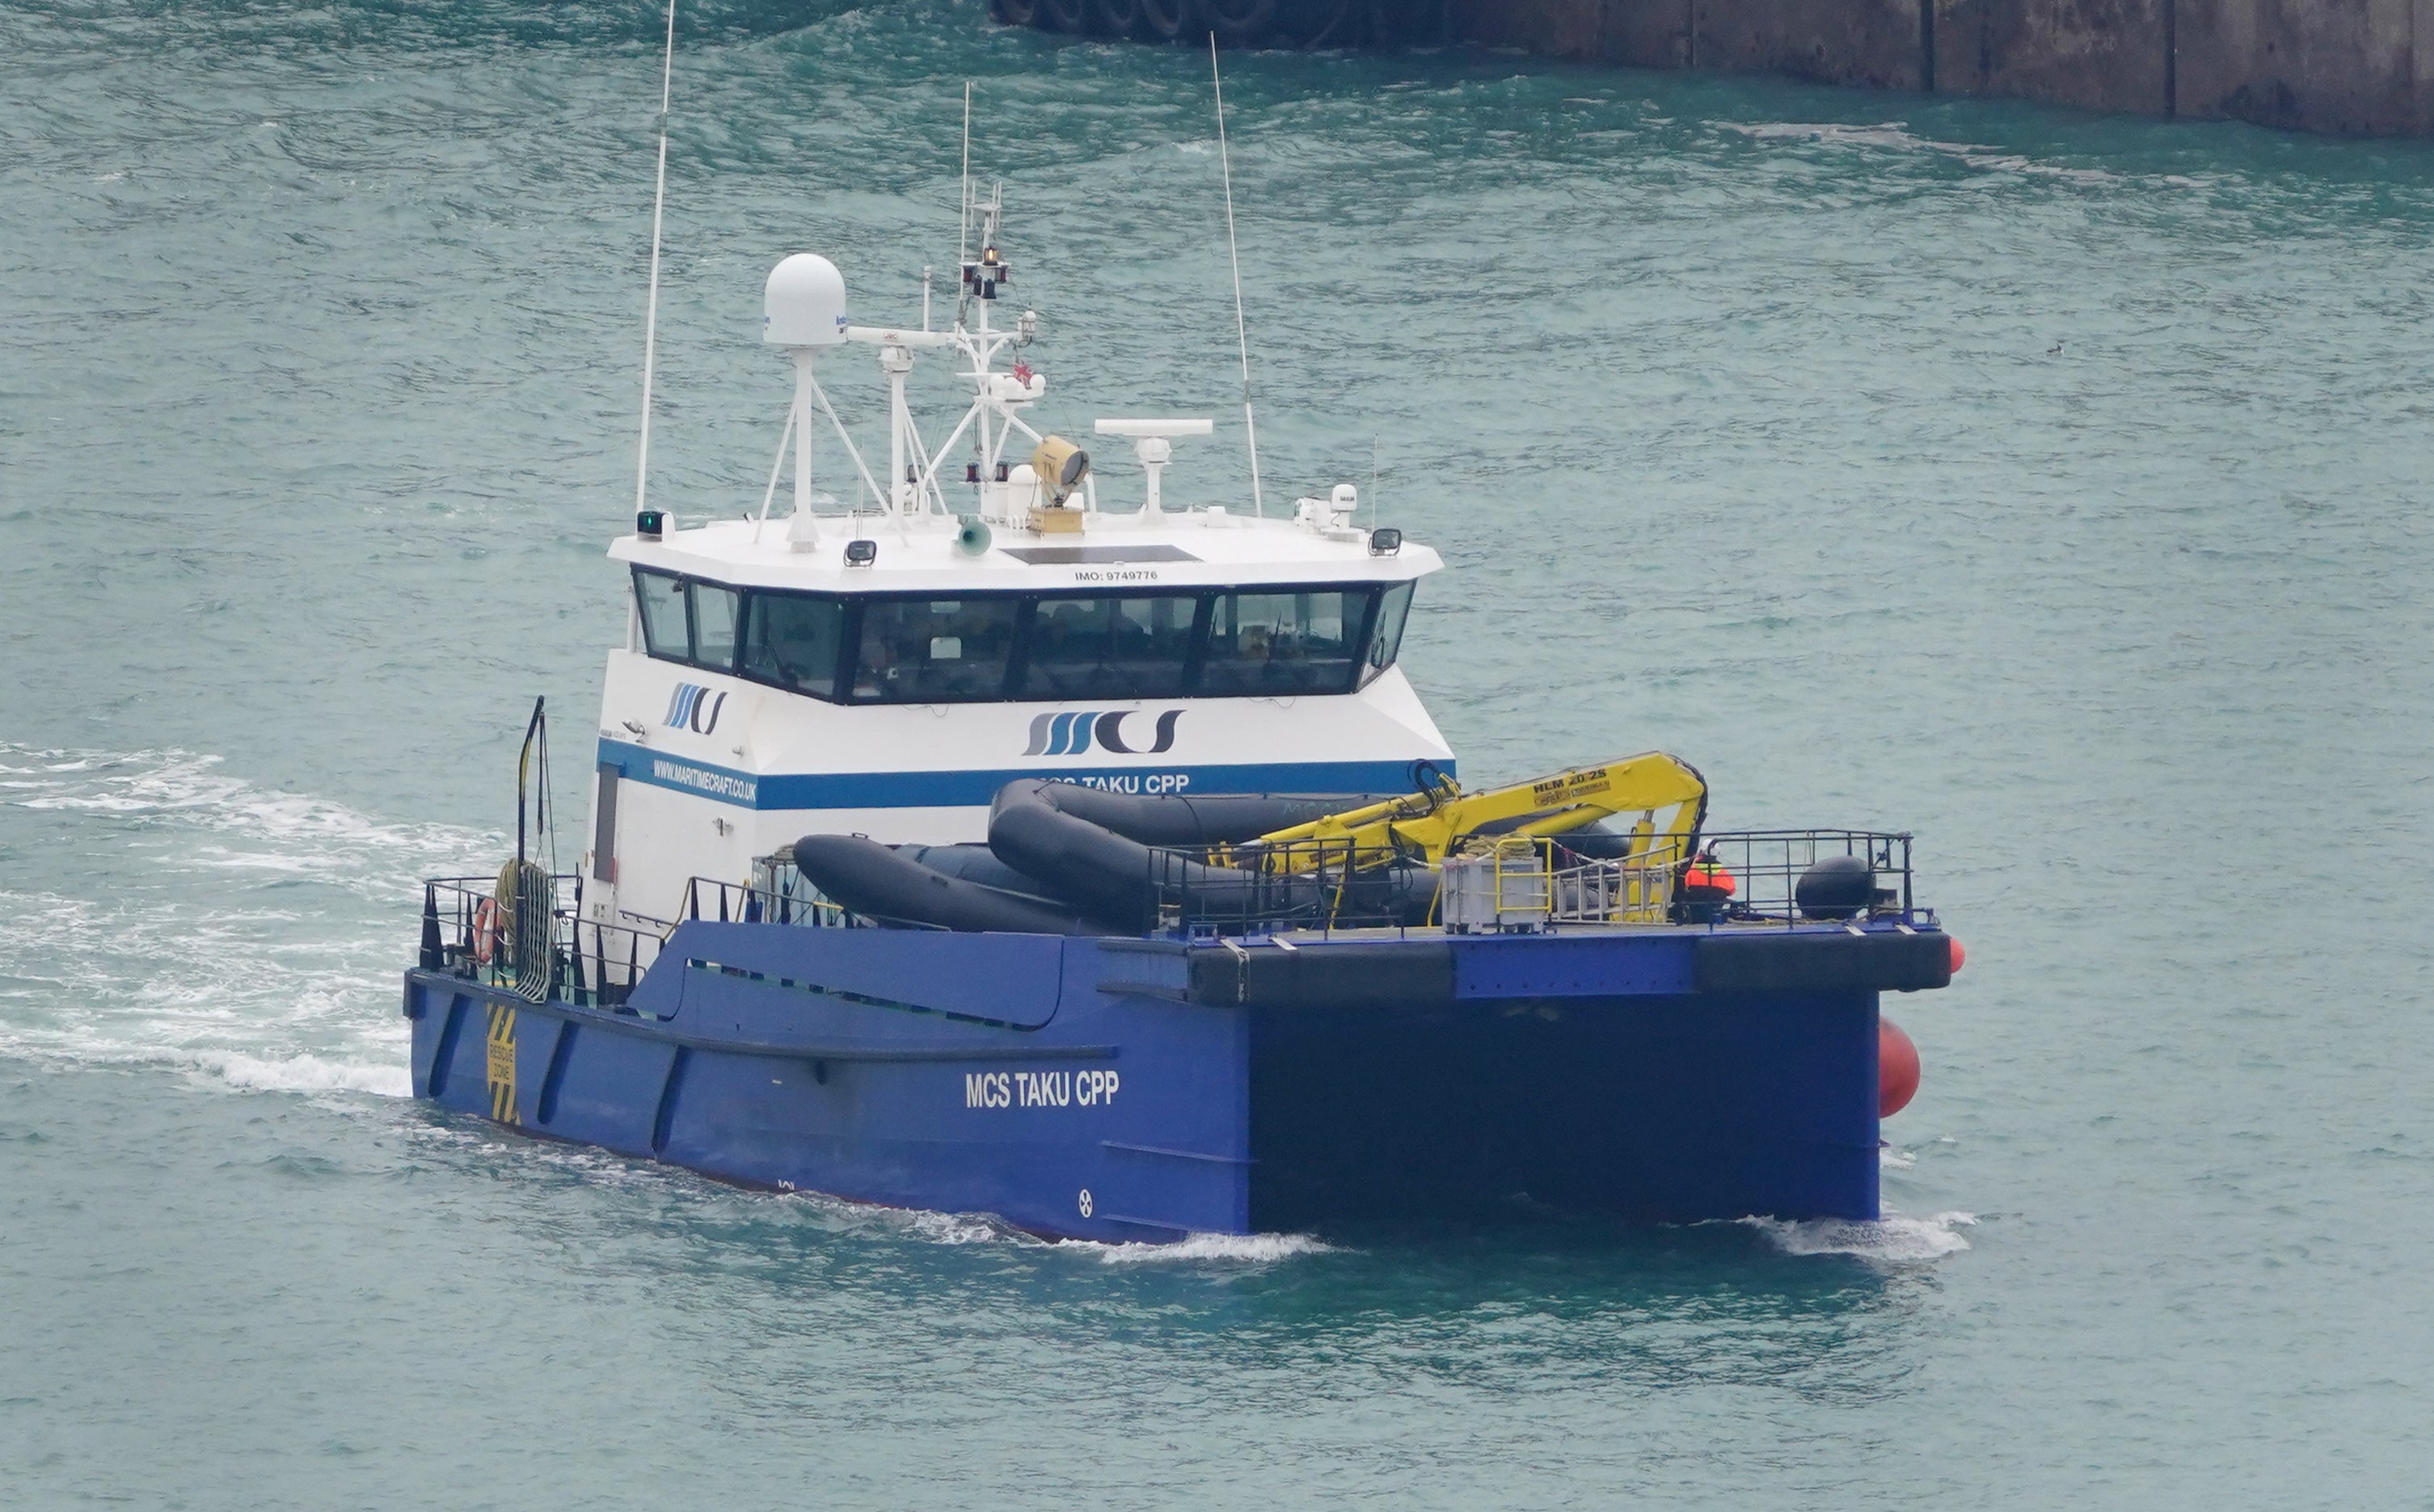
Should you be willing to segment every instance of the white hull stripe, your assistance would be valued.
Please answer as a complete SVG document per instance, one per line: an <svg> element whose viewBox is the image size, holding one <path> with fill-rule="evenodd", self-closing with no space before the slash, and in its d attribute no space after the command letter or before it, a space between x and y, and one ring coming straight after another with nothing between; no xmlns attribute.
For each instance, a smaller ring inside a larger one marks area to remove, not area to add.
<svg viewBox="0 0 2434 1512"><path fill-rule="evenodd" d="M1023 777L1038 777L1139 794L1306 793L1397 793L1414 790L1413 760L1392 760L885 772L762 775L667 756L626 742L602 739L598 761L620 770L621 779L687 792L740 807L763 810L962 807L986 807L1004 784ZM1455 763L1450 758L1435 764L1449 776L1455 773Z"/></svg>

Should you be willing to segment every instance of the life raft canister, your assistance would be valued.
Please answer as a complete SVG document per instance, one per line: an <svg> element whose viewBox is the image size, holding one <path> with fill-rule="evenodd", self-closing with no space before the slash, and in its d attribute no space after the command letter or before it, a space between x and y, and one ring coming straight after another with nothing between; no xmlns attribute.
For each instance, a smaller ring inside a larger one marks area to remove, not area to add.
<svg viewBox="0 0 2434 1512"><path fill-rule="evenodd" d="M1679 922L1710 925L1718 921L1737 887L1734 876L1716 858L1712 849L1703 849L1684 867L1679 885L1676 915Z"/></svg>
<svg viewBox="0 0 2434 1512"><path fill-rule="evenodd" d="M1733 875L1716 858L1711 850L1702 850L1688 866L1682 878L1682 893L1687 900L1702 902L1721 902L1733 896L1737 884Z"/></svg>

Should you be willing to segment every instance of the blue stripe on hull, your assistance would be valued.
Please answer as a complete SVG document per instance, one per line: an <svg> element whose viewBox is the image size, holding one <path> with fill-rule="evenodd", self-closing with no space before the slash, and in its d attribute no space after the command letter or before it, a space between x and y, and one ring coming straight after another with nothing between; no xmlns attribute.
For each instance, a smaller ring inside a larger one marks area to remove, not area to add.
<svg viewBox="0 0 2434 1512"><path fill-rule="evenodd" d="M993 769L763 775L661 754L627 742L601 739L597 761L619 770L623 779L695 794L741 807L767 810L986 807L1006 783L1027 777L1050 778L1135 793L1398 793L1414 790L1411 760ZM1448 776L1456 774L1456 763L1448 759L1436 764Z"/></svg>
<svg viewBox="0 0 2434 1512"><path fill-rule="evenodd" d="M634 995L650 1017L522 1000L479 985L419 971L406 976L416 1095L533 1132L678 1164L725 1179L908 1207L995 1213L1034 1232L1117 1241L1318 1227L1362 1215L1423 1220L1529 1198L1548 1206L1680 1220L1761 1215L1873 1218L1877 1213L1876 994L1867 991L1689 994L1671 931L1586 942L1454 939L1454 997L1425 1007L1267 1008L1185 1003L1181 957L1121 942L686 923ZM1524 960L1561 967L1535 981ZM1592 972L1592 943L1610 960Z"/></svg>

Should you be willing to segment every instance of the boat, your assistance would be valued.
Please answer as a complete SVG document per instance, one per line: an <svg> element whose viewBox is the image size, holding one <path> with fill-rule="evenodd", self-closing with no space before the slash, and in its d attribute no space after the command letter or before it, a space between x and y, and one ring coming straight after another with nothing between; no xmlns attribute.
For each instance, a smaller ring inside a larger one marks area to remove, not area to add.
<svg viewBox="0 0 2434 1512"><path fill-rule="evenodd" d="M1946 986L1962 952L1914 893L1909 834L1711 829L1707 784L1689 763L1653 750L1517 782L1469 787L1398 655L1414 597L1443 562L1339 484L1270 509L1254 462L1250 499L1174 504L1165 474L1215 436L1212 417L1124 413L1092 418L1085 439L1131 453L1121 473L1030 417L1047 399L1036 312L1015 314L1003 192L970 193L951 317L887 327L849 319L843 273L812 252L780 261L764 285L763 340L792 360L794 393L760 507L642 508L607 551L630 584L624 644L608 653L583 850L571 871L550 864L545 711L536 705L519 776L517 853L497 875L424 883L420 960L403 977L415 1095L451 1113L760 1188L994 1216L1041 1236L1120 1243L1573 1211L1644 1220L1877 1217L1880 1130L1909 1044L1879 1016L1879 994ZM869 360L885 393L885 457L866 459L820 377ZM934 446L913 418L907 381L922 359L946 361L969 400Z"/></svg>

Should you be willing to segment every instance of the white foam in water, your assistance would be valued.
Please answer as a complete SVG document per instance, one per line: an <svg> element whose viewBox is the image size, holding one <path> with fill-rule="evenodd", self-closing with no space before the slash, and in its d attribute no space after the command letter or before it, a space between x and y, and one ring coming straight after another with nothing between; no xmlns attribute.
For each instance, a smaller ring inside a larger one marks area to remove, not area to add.
<svg viewBox="0 0 2434 1512"><path fill-rule="evenodd" d="M1794 1221L1755 1217L1739 1220L1758 1230L1785 1253L1797 1256L1847 1255L1880 1263L1913 1264L1936 1260L1972 1248L1960 1231L1980 1221L1974 1215L1950 1211L1923 1218L1890 1213L1876 1222L1826 1219Z"/></svg>
<svg viewBox="0 0 2434 1512"><path fill-rule="evenodd" d="M822 1199L850 1211L849 1215L859 1218L878 1216L926 1241L948 1246L998 1243L1040 1244L1045 1242L1013 1228L990 1215L948 1213L925 1210L890 1210L836 1198Z"/></svg>
<svg viewBox="0 0 2434 1512"><path fill-rule="evenodd" d="M1186 1263L1261 1266L1308 1255L1332 1252L1335 1248L1308 1235L1265 1233L1246 1235L1194 1233L1171 1244L1112 1243L1085 1240L1047 1240L1016 1228L993 1215L896 1209L819 1194L802 1193L790 1196L852 1224L883 1227L930 1243L950 1246L994 1244L1037 1248L1095 1258L1108 1265Z"/></svg>
<svg viewBox="0 0 2434 1512"><path fill-rule="evenodd" d="M15 810L95 862L124 853L125 865L53 883L68 892L0 892L0 1053L91 1064L166 1064L218 1084L249 1091L407 1096L407 1033L397 1012L400 974L418 942L420 879L427 873L482 871L471 858L498 855L503 837L455 826L385 823L328 800L264 790L217 771L218 757L181 751L109 752L40 750L0 742L0 810Z"/></svg>
<svg viewBox="0 0 2434 1512"><path fill-rule="evenodd" d="M1950 156L1974 168L2084 182L2112 182L2118 176L2100 169L2055 165L1974 144L1941 141L1913 135L1896 121L1865 127L1836 123L1771 123L1749 125L1723 123L1724 127L1759 141L1814 142L1826 144L1875 147L1904 151L1929 151ZM2185 184L2189 181L2172 175L2167 180Z"/></svg>
<svg viewBox="0 0 2434 1512"><path fill-rule="evenodd" d="M236 1052L199 1052L192 1058L197 1069L214 1075L232 1086L252 1090L296 1092L359 1092L403 1098L411 1095L411 1075L403 1059L392 1064L364 1064L334 1061L307 1053L275 1061Z"/></svg>
<svg viewBox="0 0 2434 1512"><path fill-rule="evenodd" d="M1099 1259L1109 1265L1154 1263L1222 1263L1263 1265L1311 1255L1334 1252L1336 1248L1310 1235L1267 1233L1242 1235L1193 1233L1180 1241L1162 1245L1138 1243L1098 1244L1083 1241L1068 1242L1099 1251Z"/></svg>
<svg viewBox="0 0 2434 1512"><path fill-rule="evenodd" d="M5 804L31 810L160 819L165 825L225 832L234 844L198 848L193 857L173 857L170 865L247 866L336 874L347 880L373 884L383 895L412 896L427 870L464 864L469 856L494 854L504 843L504 835L447 825L382 823L336 802L265 790L217 771L221 757L177 750L123 753L34 750L0 741L0 774L11 791Z"/></svg>

